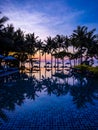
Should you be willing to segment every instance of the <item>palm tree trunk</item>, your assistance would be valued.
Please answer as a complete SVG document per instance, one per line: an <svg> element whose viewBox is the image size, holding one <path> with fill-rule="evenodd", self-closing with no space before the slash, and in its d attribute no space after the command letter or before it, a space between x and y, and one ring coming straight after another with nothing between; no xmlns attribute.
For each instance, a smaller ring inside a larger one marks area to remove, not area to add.
<svg viewBox="0 0 98 130"><path fill-rule="evenodd" d="M46 77L46 67L45 69L45 79Z"/></svg>
<svg viewBox="0 0 98 130"><path fill-rule="evenodd" d="M63 59L63 68L64 66L64 57Z"/></svg>
<svg viewBox="0 0 98 130"><path fill-rule="evenodd" d="M76 66L77 64L77 57L76 59Z"/></svg>
<svg viewBox="0 0 98 130"><path fill-rule="evenodd" d="M56 71L56 56L55 58L55 73Z"/></svg>
<svg viewBox="0 0 98 130"><path fill-rule="evenodd" d="M73 45L73 54L75 54L74 47ZM74 62L74 67L75 65L75 58L73 58Z"/></svg>
<svg viewBox="0 0 98 130"><path fill-rule="evenodd" d="M46 65L46 51L45 53L45 67Z"/></svg>
<svg viewBox="0 0 98 130"><path fill-rule="evenodd" d="M62 60L62 72L64 72L64 57Z"/></svg>
<svg viewBox="0 0 98 130"><path fill-rule="evenodd" d="M19 63L19 68L21 68L22 64L21 60Z"/></svg>
<svg viewBox="0 0 98 130"><path fill-rule="evenodd" d="M59 57L58 59L58 69L59 67ZM60 46L59 48L59 54L60 52Z"/></svg>
<svg viewBox="0 0 98 130"><path fill-rule="evenodd" d="M40 48L39 51L39 69L41 66L41 59Z"/></svg>
<svg viewBox="0 0 98 130"><path fill-rule="evenodd" d="M51 52L51 69L53 65L53 57Z"/></svg>
<svg viewBox="0 0 98 130"><path fill-rule="evenodd" d="M53 57L51 52L51 77L53 74L53 70L52 72L53 68Z"/></svg>
<svg viewBox="0 0 98 130"><path fill-rule="evenodd" d="M80 64L82 64L82 45L81 47L81 55L80 60Z"/></svg>
<svg viewBox="0 0 98 130"><path fill-rule="evenodd" d="M56 56L55 58L55 68L56 66Z"/></svg>
<svg viewBox="0 0 98 130"><path fill-rule="evenodd" d="M41 70L40 68L39 74L39 78L41 81Z"/></svg>
<svg viewBox="0 0 98 130"><path fill-rule="evenodd" d="M59 67L58 64L59 60L57 56L57 69Z"/></svg>
<svg viewBox="0 0 98 130"><path fill-rule="evenodd" d="M70 65L71 69L72 67L71 59L69 57Z"/></svg>

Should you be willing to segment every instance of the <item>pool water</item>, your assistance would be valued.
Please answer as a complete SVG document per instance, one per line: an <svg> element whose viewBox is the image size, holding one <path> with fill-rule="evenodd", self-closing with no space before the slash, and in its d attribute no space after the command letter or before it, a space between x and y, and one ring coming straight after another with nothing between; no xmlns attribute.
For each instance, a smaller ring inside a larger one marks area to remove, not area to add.
<svg viewBox="0 0 98 130"><path fill-rule="evenodd" d="M19 74L11 76L6 78L0 79L0 130L54 130L97 130L98 128L98 80L94 79L89 79L85 77L69 75L71 76L66 75L60 76L61 72L58 73L60 74L54 74L50 76L50 74L45 77L45 75L41 75L40 80L38 77L37 78L35 73L30 74L24 73Z"/></svg>

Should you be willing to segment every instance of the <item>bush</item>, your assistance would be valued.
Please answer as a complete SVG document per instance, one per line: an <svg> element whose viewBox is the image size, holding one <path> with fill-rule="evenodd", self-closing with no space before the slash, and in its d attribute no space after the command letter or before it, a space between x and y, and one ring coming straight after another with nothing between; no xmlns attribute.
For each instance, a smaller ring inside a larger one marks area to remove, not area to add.
<svg viewBox="0 0 98 130"><path fill-rule="evenodd" d="M79 69L83 75L84 74L86 73L90 76L96 77L98 78L98 66L94 67L93 67L86 65L79 65L74 67L75 69ZM90 74L91 74L92 75L90 75Z"/></svg>
<svg viewBox="0 0 98 130"><path fill-rule="evenodd" d="M96 67L89 67L89 71L91 72L96 76L98 76L98 66Z"/></svg>
<svg viewBox="0 0 98 130"><path fill-rule="evenodd" d="M89 70L89 66L85 65L79 65L74 67L76 68L74 69L79 69L83 72Z"/></svg>

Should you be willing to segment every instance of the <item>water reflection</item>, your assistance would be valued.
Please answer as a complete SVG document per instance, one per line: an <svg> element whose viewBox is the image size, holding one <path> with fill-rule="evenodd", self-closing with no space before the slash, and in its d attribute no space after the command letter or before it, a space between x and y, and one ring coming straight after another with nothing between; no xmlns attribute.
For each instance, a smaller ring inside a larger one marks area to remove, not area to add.
<svg viewBox="0 0 98 130"><path fill-rule="evenodd" d="M97 99L98 99L98 81L97 81L93 79L92 80L90 79L78 76L68 75L63 73L57 73L57 72L51 76L46 78L46 75L42 76L40 76L40 81L34 74L30 73L31 74L22 73L19 75L15 75L7 78L1 79L0 80L0 119L7 121L8 119L5 113L5 110L14 111L16 106L16 105L20 106L24 103L25 99L35 100L36 98L40 96L41 92L44 92L48 94L46 95L50 95L63 96L68 94L72 97L73 103L78 107L76 108L87 107L87 103L94 105L94 100Z"/></svg>
<svg viewBox="0 0 98 130"><path fill-rule="evenodd" d="M88 78L86 82L84 79L80 79L78 83L73 85L72 87L71 85L70 94L72 95L74 104L76 104L78 108L85 107L87 107L87 103L89 103L93 105L94 105L94 99L98 99L98 94L97 96L98 92L98 81L93 80L89 79Z"/></svg>

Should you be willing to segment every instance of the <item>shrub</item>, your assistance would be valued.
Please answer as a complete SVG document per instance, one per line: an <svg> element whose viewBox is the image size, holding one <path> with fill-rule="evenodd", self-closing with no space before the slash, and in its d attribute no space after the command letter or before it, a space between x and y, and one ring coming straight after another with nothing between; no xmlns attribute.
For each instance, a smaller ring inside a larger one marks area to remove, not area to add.
<svg viewBox="0 0 98 130"><path fill-rule="evenodd" d="M86 65L79 65L74 67L75 69L79 69L83 75L84 74L86 73L89 74L89 77L91 73L91 76L96 77L98 78L98 66L94 67L93 67Z"/></svg>
<svg viewBox="0 0 98 130"><path fill-rule="evenodd" d="M74 67L77 69L80 69L81 71L85 71L89 70L89 66L85 65L79 65Z"/></svg>
<svg viewBox="0 0 98 130"><path fill-rule="evenodd" d="M96 76L98 76L98 66L96 67L89 67L89 71L91 72Z"/></svg>

